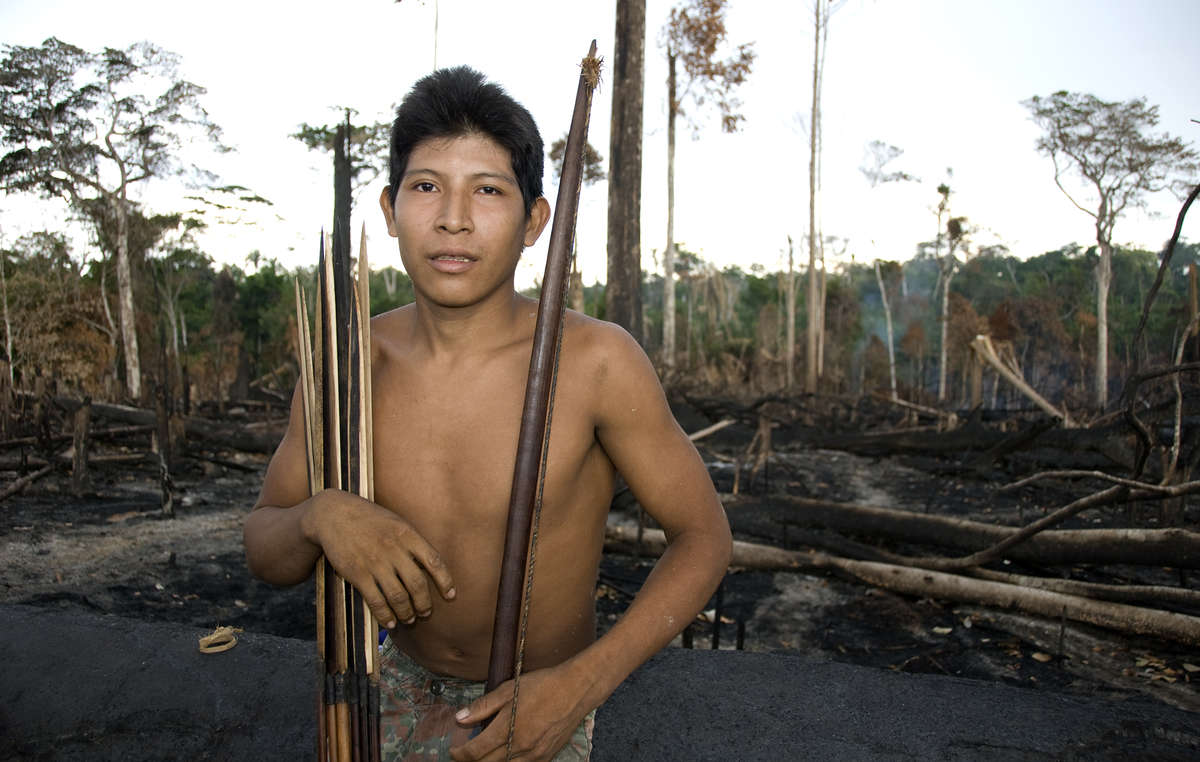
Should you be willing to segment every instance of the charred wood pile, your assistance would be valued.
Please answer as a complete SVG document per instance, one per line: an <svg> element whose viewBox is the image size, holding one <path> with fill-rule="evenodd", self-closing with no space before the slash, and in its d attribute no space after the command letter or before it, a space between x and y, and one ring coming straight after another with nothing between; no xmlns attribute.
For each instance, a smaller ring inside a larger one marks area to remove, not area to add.
<svg viewBox="0 0 1200 762"><path fill-rule="evenodd" d="M0 473L3 477L0 500L20 493L38 480L56 473L69 480L71 492L79 497L93 492L96 475L116 473L112 469L133 470L150 479L158 479L163 487L163 508L170 509L171 473L198 464L212 464L235 471L254 472L259 467L246 464L247 457L272 453L287 426L287 402L275 400L273 396L228 405L223 418L169 413L166 405L145 408L52 394L41 383L35 392L15 392L5 430L10 435L0 441Z"/></svg>
<svg viewBox="0 0 1200 762"><path fill-rule="evenodd" d="M981 335L973 345L979 362L991 365L1029 401L1026 409L988 410L977 404L967 411L936 408L882 395L847 397L778 394L750 400L704 396L676 389L677 403L714 473L736 533L732 567L829 573L908 596L955 602L1035 641L1055 640L1046 632L1059 631L1057 653L1068 653L1062 634L1071 622L1090 629L1076 641L1096 643L1094 632L1160 639L1190 650L1200 644L1200 593L1195 582L1200 564L1200 512L1193 496L1200 491L1200 405L1199 362L1185 362L1184 348L1200 327L1200 315L1193 315L1170 365L1143 368L1135 356L1119 402L1103 411L1065 410L1040 397ZM924 473L931 494L941 481L976 484L987 495L968 517L915 510L885 501L832 500L824 484L811 485L796 476L798 465L817 451L836 451L903 462ZM666 538L637 511L637 524L612 522L608 533L609 549L653 554L662 548ZM1200 710L1200 700L1190 693L1172 701ZM1147 296L1137 346L1153 301L1156 285ZM1025 506L1019 511L993 509L988 503ZM1173 243L1163 258L1160 278L1169 266Z"/></svg>

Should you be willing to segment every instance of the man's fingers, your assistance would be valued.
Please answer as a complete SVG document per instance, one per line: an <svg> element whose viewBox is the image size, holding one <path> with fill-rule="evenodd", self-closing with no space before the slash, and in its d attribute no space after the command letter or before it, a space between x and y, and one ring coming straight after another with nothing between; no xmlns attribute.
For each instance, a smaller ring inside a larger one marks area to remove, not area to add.
<svg viewBox="0 0 1200 762"><path fill-rule="evenodd" d="M406 558L395 560L394 566L396 574L402 584L411 603L412 612L417 615L426 616L431 612L432 604L428 582L425 574L419 566Z"/></svg>
<svg viewBox="0 0 1200 762"><path fill-rule="evenodd" d="M432 579L444 599L449 600L454 599L456 592L453 580L448 569L438 553L431 547L427 545L423 552L414 554L414 558L425 570Z"/></svg>
<svg viewBox="0 0 1200 762"><path fill-rule="evenodd" d="M356 586L360 593L364 602L378 622L387 629L392 629L400 622L412 617L411 611L404 617L400 617L401 611L396 611L397 607L390 602L386 593L372 581L371 585L364 587Z"/></svg>
<svg viewBox="0 0 1200 762"><path fill-rule="evenodd" d="M416 611L410 593L400 579L394 577L381 582L379 586L383 593L386 600L386 605L394 614L396 622L411 623L415 618Z"/></svg>
<svg viewBox="0 0 1200 762"><path fill-rule="evenodd" d="M507 725L499 720L494 721L478 735L461 745L450 749L451 758L459 762L477 762L483 760L495 758L497 751L502 755L498 759L503 759L506 750L507 730Z"/></svg>
<svg viewBox="0 0 1200 762"><path fill-rule="evenodd" d="M404 559L397 562L397 569L401 572L407 586L410 579L407 563L410 561L424 571L419 576L421 586L426 585L423 574L428 574L433 580L444 599L452 600L456 594L452 577L440 555L428 542L409 526L405 525L394 538L398 550L403 548L403 553L391 557ZM419 600L418 592L409 586L410 593L413 593L414 600ZM415 582L419 575L413 575L411 579ZM429 605L425 610L431 609L432 603L431 599Z"/></svg>

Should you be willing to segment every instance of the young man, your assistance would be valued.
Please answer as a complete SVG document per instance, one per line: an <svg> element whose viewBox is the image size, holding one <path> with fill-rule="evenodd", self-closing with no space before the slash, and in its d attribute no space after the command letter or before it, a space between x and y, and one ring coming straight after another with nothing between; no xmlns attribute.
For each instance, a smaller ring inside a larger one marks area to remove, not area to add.
<svg viewBox="0 0 1200 762"><path fill-rule="evenodd" d="M390 177L379 202L417 295L414 303L372 319L376 503L334 489L307 496L301 406L294 400L289 429L272 460L259 498L244 527L246 555L252 573L277 585L306 581L321 553L355 587L390 634L382 659L384 750L396 756L466 760L504 759L512 684L484 695L509 495L537 306L514 290L514 274L522 249L536 242L551 213L541 190L543 144L530 113L475 71L462 67L435 72L418 82L399 108L392 132ZM587 759L593 712L629 673L678 634L709 598L727 567L731 542L727 521L704 465L671 414L653 368L635 341L619 327L569 312L565 320L525 657L513 746L515 758ZM626 614L602 638L596 639L594 588L614 481L618 471L650 514L663 526L671 543ZM470 728L495 715L498 719L473 739Z"/></svg>

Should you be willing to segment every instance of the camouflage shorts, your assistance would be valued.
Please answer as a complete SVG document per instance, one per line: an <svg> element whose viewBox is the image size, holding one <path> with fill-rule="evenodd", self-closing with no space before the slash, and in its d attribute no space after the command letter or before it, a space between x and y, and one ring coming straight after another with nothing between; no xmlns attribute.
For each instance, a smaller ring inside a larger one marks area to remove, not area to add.
<svg viewBox="0 0 1200 762"><path fill-rule="evenodd" d="M383 760L450 760L449 749L466 742L471 737L471 729L460 726L455 719L455 713L484 694L484 683L433 674L400 651L388 637L381 653L380 672L381 756ZM594 709L584 719L567 743L554 758L554 762L585 762L589 759L595 713Z"/></svg>

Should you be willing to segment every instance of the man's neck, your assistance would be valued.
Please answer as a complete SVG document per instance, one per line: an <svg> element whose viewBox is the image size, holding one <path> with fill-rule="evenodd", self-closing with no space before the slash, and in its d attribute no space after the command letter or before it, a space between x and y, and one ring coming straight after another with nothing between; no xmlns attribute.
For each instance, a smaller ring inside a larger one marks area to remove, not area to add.
<svg viewBox="0 0 1200 762"><path fill-rule="evenodd" d="M413 339L426 349L432 358L450 360L493 350L509 345L522 333L522 325L527 317L536 312L536 303L522 296L510 287L502 289L484 301L464 307L450 307L434 304L419 294L415 298L415 320L413 326Z"/></svg>

